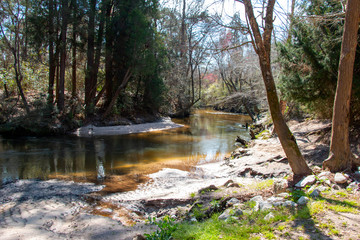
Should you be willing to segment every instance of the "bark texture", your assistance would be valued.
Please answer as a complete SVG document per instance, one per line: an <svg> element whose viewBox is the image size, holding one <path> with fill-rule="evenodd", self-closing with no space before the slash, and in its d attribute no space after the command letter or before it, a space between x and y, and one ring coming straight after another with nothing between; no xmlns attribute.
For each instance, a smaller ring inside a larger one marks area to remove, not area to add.
<svg viewBox="0 0 360 240"><path fill-rule="evenodd" d="M351 169L353 164L358 163L358 159L351 153L349 138L350 107L351 93L353 77L353 70L356 50L360 16L360 2L357 0L348 0L347 4L343 37L342 41L341 54L339 64L338 81L334 105L332 127L332 133L329 158L323 162L323 166L333 172L337 172Z"/></svg>
<svg viewBox="0 0 360 240"><path fill-rule="evenodd" d="M305 161L298 147L296 140L287 125L281 112L279 101L273 76L272 74L270 57L271 49L271 36L273 28L273 15L275 0L269 0L266 8L265 23L265 27L262 35L261 35L258 24L255 17L252 4L250 0L245 0L243 1L250 28L253 41L253 45L258 56L262 74L267 94L267 97L271 115L275 128L275 129L293 172L296 175L310 175L312 172Z"/></svg>

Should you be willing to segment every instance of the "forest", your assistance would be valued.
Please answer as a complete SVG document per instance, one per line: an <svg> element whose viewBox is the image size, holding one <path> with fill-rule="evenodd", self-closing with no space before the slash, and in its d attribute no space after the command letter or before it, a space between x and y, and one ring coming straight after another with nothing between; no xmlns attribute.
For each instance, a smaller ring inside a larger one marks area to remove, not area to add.
<svg viewBox="0 0 360 240"><path fill-rule="evenodd" d="M151 118L159 115L187 116L193 106L209 106L225 97L238 93L241 97L239 101L243 108L227 106L230 111L240 111L252 115L267 108L265 99L260 70L257 66L257 56L251 44L250 31L240 14L235 12L232 16L211 10L204 1L102 1L98 0L88 1L11 1L1 2L1 33L0 37L1 63L1 119L2 129L19 127L31 129L26 123L6 124L10 121L20 121L25 116L53 127L59 123L70 129L90 121L117 123L119 116L134 120L141 113ZM271 45L271 61L281 99L286 101L294 114L311 114L321 118L331 119L337 79L338 65L344 21L342 13L343 5L337 1L314 1L310 3L298 1L297 6L282 12L281 24L275 27ZM351 121L359 120L359 61L355 60L351 107ZM264 16L264 11L257 11Z"/></svg>
<svg viewBox="0 0 360 240"><path fill-rule="evenodd" d="M26 233L39 223L43 226L39 236L57 239L67 238L110 239L116 233L122 239L307 239L358 239L360 179L360 57L359 35L360 3L355 0L268 0L1 0L0 5L0 186L0 223L8 224L0 231L8 239L15 239L10 230L19 223L24 223L24 229L16 239L27 239ZM122 128L122 134L105 134L107 128ZM46 213L51 207L62 213L60 217ZM31 219L21 212L30 210L38 217ZM132 232L141 234L140 238L133 238ZM11 225L11 219L21 219ZM73 217L68 220L63 212ZM75 136L80 130L85 134Z"/></svg>

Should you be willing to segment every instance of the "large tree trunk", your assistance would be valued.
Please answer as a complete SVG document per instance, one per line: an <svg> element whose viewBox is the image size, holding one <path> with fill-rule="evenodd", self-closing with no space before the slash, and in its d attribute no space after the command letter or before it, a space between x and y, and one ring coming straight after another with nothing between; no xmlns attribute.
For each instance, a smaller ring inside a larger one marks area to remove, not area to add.
<svg viewBox="0 0 360 240"><path fill-rule="evenodd" d="M94 61L95 43L94 38L95 40L95 22L96 0L91 0L90 3L89 19L88 26L88 40L87 45L88 43L87 56L87 69L85 79L85 97L86 113L87 115L91 115L94 111L94 107L92 102L95 95L94 92L95 91L94 84Z"/></svg>
<svg viewBox="0 0 360 240"><path fill-rule="evenodd" d="M59 89L57 89L58 95L58 100L57 105L60 112L64 110L65 90L65 79L66 59L66 40L68 19L68 0L62 0L62 24L61 29L60 58L60 68L59 85Z"/></svg>
<svg viewBox="0 0 360 240"><path fill-rule="evenodd" d="M349 138L350 105L353 76L353 69L356 50L360 16L360 4L358 0L348 0L346 10L345 23L343 35L341 52L338 75L338 83L335 98L333 114L332 129L332 133L329 158L323 163L324 168L328 168L330 171L335 172L347 170L351 169L354 160L356 159L351 152Z"/></svg>
<svg viewBox="0 0 360 240"><path fill-rule="evenodd" d="M267 6L265 20L265 27L262 37L254 14L252 5L250 0L244 0L245 10L250 24L252 37L254 38L253 45L255 50L258 55L262 74L267 94L267 97L270 110L275 129L293 172L296 175L310 175L312 172L306 163L297 145L296 140L286 124L286 123L281 112L278 98L275 83L273 78L270 59L271 45L271 36L273 28L273 13L275 2L275 0L270 0Z"/></svg>

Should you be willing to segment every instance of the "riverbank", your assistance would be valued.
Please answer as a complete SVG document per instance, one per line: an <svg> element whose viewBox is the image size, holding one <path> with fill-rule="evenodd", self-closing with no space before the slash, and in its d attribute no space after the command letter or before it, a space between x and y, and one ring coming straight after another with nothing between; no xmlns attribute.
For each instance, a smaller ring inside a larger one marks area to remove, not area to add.
<svg viewBox="0 0 360 240"><path fill-rule="evenodd" d="M134 191L105 195L97 194L104 187L91 184L52 180L44 181L22 180L4 185L0 190L0 234L3 239L67 239L71 238L82 239L131 239L138 234L150 233L154 230L154 226L145 224L145 220L149 217L161 218L166 215L182 220L191 209L195 201L207 199L207 201L235 198L244 203L256 195L261 195L267 198L273 194L273 179L283 179L291 175L290 169L279 142L277 138L271 138L264 132L254 141L250 144L250 148L239 148L223 161L198 165L194 170L190 172L167 168L148 176L151 180L141 185ZM296 122L290 122L290 126L299 143L301 149L312 168L319 167L328 154L329 122L314 120L300 123ZM356 143L351 146L355 152L360 150Z"/></svg>

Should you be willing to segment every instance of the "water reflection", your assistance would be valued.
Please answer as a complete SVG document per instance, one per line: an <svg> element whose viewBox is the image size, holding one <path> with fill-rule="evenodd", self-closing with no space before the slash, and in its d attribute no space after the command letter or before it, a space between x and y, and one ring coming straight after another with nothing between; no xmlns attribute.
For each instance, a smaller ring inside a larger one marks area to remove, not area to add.
<svg viewBox="0 0 360 240"><path fill-rule="evenodd" d="M243 124L250 121L248 117L232 114L222 114L218 112L203 111L198 111L187 120L173 120L186 126L185 127L171 130L122 136L115 136L80 138L74 137L46 138L26 138L8 139L0 138L0 177L3 183L19 179L47 179L51 178L64 179L70 179L78 181L88 181L106 184L109 192L116 191L126 191L135 188L137 184L148 179L143 175L155 172L165 167L175 168L189 171L193 170L195 165L200 163L221 160L227 154L234 149L234 140L237 135L248 136Z"/></svg>

